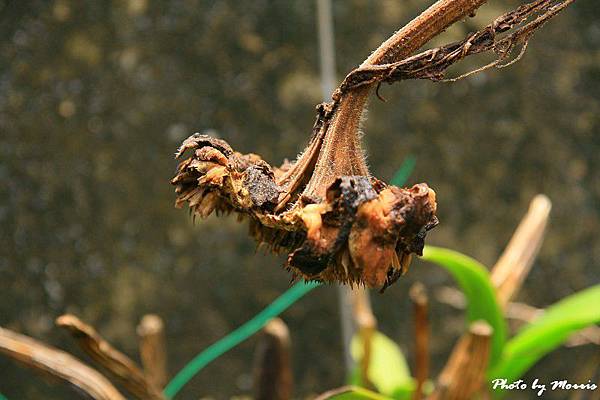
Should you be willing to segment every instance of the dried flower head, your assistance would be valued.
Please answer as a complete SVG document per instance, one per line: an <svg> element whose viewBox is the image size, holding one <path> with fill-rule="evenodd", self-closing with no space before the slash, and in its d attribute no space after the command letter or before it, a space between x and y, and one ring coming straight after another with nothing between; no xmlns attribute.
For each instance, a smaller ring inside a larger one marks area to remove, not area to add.
<svg viewBox="0 0 600 400"><path fill-rule="evenodd" d="M176 154L177 158L190 153L178 166L176 175L172 182L176 187L178 208L187 202L194 216L206 217L214 211L221 213L236 212L240 217L249 219L251 235L260 243L266 243L272 250L289 252L287 266L296 277L320 281L365 284L371 287L385 288L398 279L408 268L412 253L421 254L426 232L437 224L435 194L426 184L419 184L407 189L389 186L374 178L365 176L338 176L326 189L323 197L299 190L293 192L284 184L286 175L292 168L288 162L279 168L273 168L259 157L253 154L244 155L233 151L225 141L196 133L185 140Z"/></svg>
<svg viewBox="0 0 600 400"><path fill-rule="evenodd" d="M305 151L292 163L286 162L276 169L256 155L236 153L225 141L196 133L185 140L176 153L177 158L183 158L172 181L176 187L178 208L187 202L194 216L206 217L215 210L219 213L235 212L243 219L249 219L251 235L259 242L267 244L272 251L289 253L286 265L296 278L329 282L366 285L383 289L396 281L408 269L412 254L421 255L426 233L437 225L435 192L424 183L405 188L389 186L370 175L360 143L359 123L369 93L383 82L391 83L406 79L442 80L448 67L470 55L492 51L499 57L496 61L474 71L478 72L491 67L501 67L517 46L522 45L521 56L529 39L536 30L575 0L534 0L500 16L489 25L461 41L409 56L450 25L473 13L486 0L439 0L385 42L358 67L348 75L332 96L332 102L319 105L311 139Z"/></svg>

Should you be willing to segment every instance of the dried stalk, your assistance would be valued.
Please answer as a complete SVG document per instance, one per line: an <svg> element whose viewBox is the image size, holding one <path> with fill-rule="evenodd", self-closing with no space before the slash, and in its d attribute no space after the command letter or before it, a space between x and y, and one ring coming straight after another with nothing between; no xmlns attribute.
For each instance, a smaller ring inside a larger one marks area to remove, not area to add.
<svg viewBox="0 0 600 400"><path fill-rule="evenodd" d="M68 330L80 346L88 355L108 372L118 380L120 384L139 399L164 400L163 394L147 380L139 367L128 357L113 347L98 334L93 327L86 324L73 315L64 315L56 319L57 325Z"/></svg>
<svg viewBox="0 0 600 400"><path fill-rule="evenodd" d="M530 270L543 240L551 205L550 199L543 195L538 195L531 201L529 210L518 226L506 249L492 270L491 279L496 289L499 303L505 308L512 295L520 288L523 281ZM467 307L462 293L445 290L442 300L460 306ZM459 358L479 357L472 353L467 355L467 348L460 344L469 337L466 333L454 348L453 353ZM451 368L449 361L445 368ZM459 354L462 350L466 354ZM543 3L541 0L535 3Z"/></svg>
<svg viewBox="0 0 600 400"><path fill-rule="evenodd" d="M97 400L126 400L115 387L100 373L69 354L41 343L29 337L16 333L0 327L0 352L1 352L31 368L44 372L64 380L81 390L91 398Z"/></svg>
<svg viewBox="0 0 600 400"><path fill-rule="evenodd" d="M308 196L323 196L328 188L338 176L349 175L370 176L360 143L359 126L362 115L372 84L368 83L363 87L339 88L332 96L333 102L320 105L316 123L313 129L313 138L307 149L295 165L285 176L281 183L289 185L284 200L303 182L309 180L303 193ZM454 23L470 15L488 0L439 0L388 39L361 64L361 69L376 65L391 63L407 57ZM282 201L277 207L282 208Z"/></svg>
<svg viewBox="0 0 600 400"><path fill-rule="evenodd" d="M505 316L510 319L522 323L530 323L544 314L545 310L524 303L514 302L509 302L506 307ZM600 328L594 324L572 334L565 343L565 347L574 347L589 344L600 345Z"/></svg>
<svg viewBox="0 0 600 400"><path fill-rule="evenodd" d="M504 314L506 318L516 321L527 323L533 321L544 313L544 309L534 307L524 303L516 302L509 302L505 307ZM568 347L574 347L582 345L591 344L600 345L600 327L596 326L590 326L574 333L564 345ZM457 309L464 310L466 307L466 301L464 295L458 289L451 287L442 287L436 293L436 299L440 302L451 306Z"/></svg>
<svg viewBox="0 0 600 400"><path fill-rule="evenodd" d="M491 338L493 330L487 322L483 321L476 321L471 326L467 335L463 336L456 345L446 365L441 373L435 390L428 400L461 400L470 399L484 386L491 345Z"/></svg>
<svg viewBox="0 0 600 400"><path fill-rule="evenodd" d="M542 244L551 208L551 201L543 193L534 197L530 203L528 211L519 224L504 251L492 269L491 274L491 279L496 291L498 301L504 308L513 296L520 288L530 270ZM439 300L459 308L465 308L464 296L456 290L448 288L438 294Z"/></svg>
<svg viewBox="0 0 600 400"><path fill-rule="evenodd" d="M167 381L167 366L166 344L163 320L158 315L152 314L147 314L141 320L137 328L137 334L139 338L140 356L146 380L152 384L155 388L159 389L163 388Z"/></svg>
<svg viewBox="0 0 600 400"><path fill-rule="evenodd" d="M384 82L391 83L406 79L420 79L443 80L446 68L468 56L494 50L499 59L476 72L494 66L503 67L499 63L506 59L519 44L525 45L534 32L575 0L537 0L522 6L497 18L493 23L462 41L426 51L415 56L408 57L414 52L453 23L475 12L487 0L444 0L437 2L386 41L357 68L348 75L332 96L333 102L320 105L313 133L315 137L295 167L286 174L284 182L291 181L294 189L311 173L312 177L304 192L308 195L322 195L327 187L338 176L351 173L362 175L369 175L362 153L358 131L361 117L371 88ZM514 32L500 39L498 35L517 27ZM315 164L314 170L325 173L315 173L309 168ZM320 149L320 157L315 161L316 153ZM309 158L313 162L299 162ZM313 146L323 144L323 149ZM296 173L296 180L291 178ZM533 21L524 23L534 17Z"/></svg>
<svg viewBox="0 0 600 400"><path fill-rule="evenodd" d="M357 288L351 291L351 296L354 324L361 338L363 345L363 351L361 360L359 365L360 369L361 379L364 385L370 385L369 374L368 374L371 358L373 337L377 327L377 320L372 311L371 305L369 297L369 292L363 288Z"/></svg>
<svg viewBox="0 0 600 400"><path fill-rule="evenodd" d="M429 301L425 287L420 283L416 283L410 288L409 295L413 303L415 327L415 372L416 386L413 397L414 400L420 400L423 396L423 387L429 376L429 333L428 310L428 305Z"/></svg>
<svg viewBox="0 0 600 400"><path fill-rule="evenodd" d="M551 208L551 201L544 195L537 195L531 202L527 213L521 221L503 253L493 268L491 274L491 279L496 289L498 301L504 307L518 291L529 272L538 253L542 243Z"/></svg>
<svg viewBox="0 0 600 400"><path fill-rule="evenodd" d="M293 381L293 376L291 368L290 343L289 331L285 323L280 319L277 318L270 321L263 329L263 333L256 352L254 378L255 386L254 391L256 400L287 400L292 397Z"/></svg>
<svg viewBox="0 0 600 400"><path fill-rule="evenodd" d="M505 315L507 318L524 323L532 322L543 314L545 310L531 306L527 304L516 302L509 302L506 308ZM565 343L565 347L575 347L583 345L592 344L600 346L600 328L594 324L572 334Z"/></svg>
<svg viewBox="0 0 600 400"><path fill-rule="evenodd" d="M492 51L498 56L497 60L475 71L479 72L485 69L496 66L502 68L509 64L499 64L509 57L513 50L520 45L525 45L535 31L576 0L535 0L501 16L484 28L470 35L462 41L425 51L417 55L396 62L379 65L364 65L352 71L344 80L338 89L338 93L345 93L363 87L385 82L390 84L401 80L412 79L427 79L435 81L443 80L447 69L452 65L471 55ZM499 35L514 29L514 32L503 36ZM466 77L472 73L461 76Z"/></svg>
<svg viewBox="0 0 600 400"><path fill-rule="evenodd" d="M574 347L591 344L598 346L600 346L600 328L596 325L591 325L577 332L570 337L565 344L566 347Z"/></svg>

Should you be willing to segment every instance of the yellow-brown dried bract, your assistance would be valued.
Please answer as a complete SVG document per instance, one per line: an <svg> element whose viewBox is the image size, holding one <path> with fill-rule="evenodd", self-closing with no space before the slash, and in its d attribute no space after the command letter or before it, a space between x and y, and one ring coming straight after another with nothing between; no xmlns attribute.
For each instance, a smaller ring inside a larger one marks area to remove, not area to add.
<svg viewBox="0 0 600 400"><path fill-rule="evenodd" d="M388 186L374 178L359 176L340 176L327 188L325 199L302 192L300 186L295 192L278 185L275 179L294 166L287 161L281 169L274 169L255 154L244 155L236 152L224 141L203 135L195 134L184 141L176 154L178 158L189 151L190 156L180 162L172 182L176 187L178 208L187 202L194 216L206 217L213 212L234 212L250 221L250 233L260 243L267 244L273 251L289 253L286 265L295 278L328 282L365 285L384 289L395 281L408 269L412 253L421 254L426 232L437 224L435 194L426 184L416 185L409 189ZM282 197L290 198L287 208L279 212L275 211Z"/></svg>

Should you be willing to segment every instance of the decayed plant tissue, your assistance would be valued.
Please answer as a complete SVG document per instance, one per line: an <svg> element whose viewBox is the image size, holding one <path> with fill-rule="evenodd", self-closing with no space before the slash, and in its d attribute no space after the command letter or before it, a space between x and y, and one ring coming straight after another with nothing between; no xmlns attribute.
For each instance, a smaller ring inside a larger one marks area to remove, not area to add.
<svg viewBox="0 0 600 400"><path fill-rule="evenodd" d="M178 166L177 173L172 182L176 187L178 208L187 202L194 216L206 217L214 211L221 213L235 212L243 219L249 219L251 235L260 243L266 243L271 250L289 252L286 266L296 278L328 282L359 284L385 289L407 271L413 253L422 254L426 232L437 225L435 192L424 183L408 188L389 186L374 177L355 175L329 178L318 169L313 169L311 176L305 177L305 172L320 152L312 150L323 140L319 136L318 121L311 144L295 163L285 163L279 168L272 167L256 155L236 153L225 141L196 133L186 139L176 153L177 159L189 154ZM309 185L311 181L328 182L322 186Z"/></svg>
<svg viewBox="0 0 600 400"><path fill-rule="evenodd" d="M416 18L385 42L362 64L348 75L332 95L332 102L320 104L309 145L294 163L285 162L278 168L272 167L257 155L236 153L225 141L196 133L184 141L176 153L176 158L183 158L172 181L176 187L178 208L188 203L194 216L206 217L214 211L225 213L234 212L250 221L250 234L260 243L265 243L275 252L289 252L286 265L296 279L358 284L385 289L407 271L413 253L421 256L426 233L437 225L435 192L423 183L407 188L392 187L370 175L361 146L359 125L368 94L373 87L406 79L443 80L448 67L470 55L492 51L498 56L494 62L451 80L456 80L492 67L506 67L522 56L533 33L573 1L535 0L502 15L482 29L469 35L463 40L409 56L440 31L427 29L426 19ZM446 15L446 8L434 8L430 13L443 16L449 24L461 18L461 12ZM505 62L519 44L523 48L515 60Z"/></svg>

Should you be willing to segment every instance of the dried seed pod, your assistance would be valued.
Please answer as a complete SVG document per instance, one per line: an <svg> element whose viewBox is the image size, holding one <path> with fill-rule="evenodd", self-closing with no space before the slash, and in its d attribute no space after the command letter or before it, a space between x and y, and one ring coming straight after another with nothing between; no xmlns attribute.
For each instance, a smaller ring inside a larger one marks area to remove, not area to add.
<svg viewBox="0 0 600 400"><path fill-rule="evenodd" d="M177 207L188 204L193 214L205 218L213 212L235 212L250 219L250 234L260 243L265 243L275 252L285 251L289 253L286 266L296 278L300 277L309 280L365 285L384 289L395 281L407 270L412 253L421 254L425 234L437 224L435 194L426 184L419 184L407 189L389 186L374 178L362 176L341 176L327 187L325 198L302 192L302 185L297 185L294 191L277 183L276 177L282 177L295 166L287 163L277 170L255 155L244 155L236 152L224 141L204 135L196 134L185 140L176 153L177 158L190 154L179 165L171 184L176 185ZM282 203L282 196L287 196L286 208L278 212L275 208Z"/></svg>

